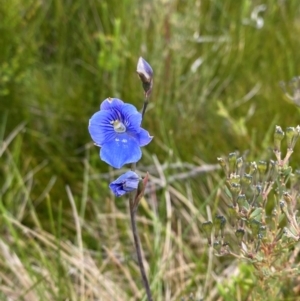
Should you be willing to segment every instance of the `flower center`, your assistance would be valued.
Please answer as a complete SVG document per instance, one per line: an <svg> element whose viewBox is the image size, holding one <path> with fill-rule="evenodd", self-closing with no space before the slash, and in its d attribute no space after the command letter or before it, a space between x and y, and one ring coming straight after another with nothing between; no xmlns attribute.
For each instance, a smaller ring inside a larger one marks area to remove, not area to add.
<svg viewBox="0 0 300 301"><path fill-rule="evenodd" d="M126 127L125 126L121 121L117 120L111 122L113 125L115 132L120 133L122 133L126 131Z"/></svg>

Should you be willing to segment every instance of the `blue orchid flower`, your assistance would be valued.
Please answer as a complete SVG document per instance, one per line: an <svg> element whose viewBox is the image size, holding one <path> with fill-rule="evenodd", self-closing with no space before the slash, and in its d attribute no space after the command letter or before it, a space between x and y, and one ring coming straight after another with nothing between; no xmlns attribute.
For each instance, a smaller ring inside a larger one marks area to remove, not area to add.
<svg viewBox="0 0 300 301"><path fill-rule="evenodd" d="M140 147L144 146L151 142L152 138L147 131L142 128L141 127L142 116L133 105L125 103L121 100L116 98L107 98L102 103L100 107L100 111L96 112L90 119L88 129L91 136L96 145L101 147L100 154L100 158L114 168L121 168L124 164L135 163L140 160L142 153Z"/></svg>
<svg viewBox="0 0 300 301"><path fill-rule="evenodd" d="M140 179L140 178L136 173L132 171L128 171L117 179L115 181L111 182L109 186L113 193L118 197L137 189Z"/></svg>

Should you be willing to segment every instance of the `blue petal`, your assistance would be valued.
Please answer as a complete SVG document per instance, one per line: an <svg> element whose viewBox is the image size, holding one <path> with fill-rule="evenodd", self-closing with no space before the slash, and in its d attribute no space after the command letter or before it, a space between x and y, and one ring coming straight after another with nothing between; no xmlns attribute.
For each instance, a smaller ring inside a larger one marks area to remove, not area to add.
<svg viewBox="0 0 300 301"><path fill-rule="evenodd" d="M140 178L139 177L136 173L132 171L128 171L110 184L109 186L110 188L116 196L121 196L128 192L130 192L136 189L137 189Z"/></svg>
<svg viewBox="0 0 300 301"><path fill-rule="evenodd" d="M121 168L124 164L133 163L139 161L142 155L139 145L137 140L125 133L121 134L118 134L115 139L106 143L102 145L100 153L100 158L104 161L110 165L115 168Z"/></svg>
<svg viewBox="0 0 300 301"><path fill-rule="evenodd" d="M148 131L145 130L141 128L140 132L138 134L137 138L139 142L139 146L141 147L146 145L150 143L153 138L153 136L150 136Z"/></svg>
<svg viewBox="0 0 300 301"><path fill-rule="evenodd" d="M116 184L124 183L124 181L129 180L136 179L134 180L139 180L139 178L138 174L133 171L130 170L123 174L118 178L114 181L111 183L118 183Z"/></svg>
<svg viewBox="0 0 300 301"><path fill-rule="evenodd" d="M125 104L125 105L121 107L120 112L122 116L123 120L122 120L127 129L127 131L133 133L137 133L139 132L141 128L140 127L142 119L142 116L133 105L129 104Z"/></svg>
<svg viewBox="0 0 300 301"><path fill-rule="evenodd" d="M102 146L103 144L112 140L116 137L116 132L115 132L112 124L111 123L114 119L113 112L105 110L96 113L90 118L88 129L91 136L93 140L97 145Z"/></svg>
<svg viewBox="0 0 300 301"><path fill-rule="evenodd" d="M153 77L153 70L149 63L145 60L143 58L144 68L146 73L151 77Z"/></svg>
<svg viewBox="0 0 300 301"><path fill-rule="evenodd" d="M123 187L121 184L117 184L111 183L109 186L111 190L112 190L115 195L115 196L119 197L125 194L126 192L123 188Z"/></svg>
<svg viewBox="0 0 300 301"><path fill-rule="evenodd" d="M102 110L118 109L119 110L124 104L125 103L121 100L116 98L107 98L101 103L100 108Z"/></svg>
<svg viewBox="0 0 300 301"><path fill-rule="evenodd" d="M129 116L133 114L139 114L141 117L141 114L137 111L136 107L130 104L126 103L120 108L121 113L125 116Z"/></svg>

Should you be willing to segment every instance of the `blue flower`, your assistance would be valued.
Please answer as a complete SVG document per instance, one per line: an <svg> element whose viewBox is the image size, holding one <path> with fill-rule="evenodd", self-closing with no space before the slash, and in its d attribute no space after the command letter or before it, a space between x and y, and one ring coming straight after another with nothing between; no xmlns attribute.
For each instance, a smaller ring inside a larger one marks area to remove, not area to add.
<svg viewBox="0 0 300 301"><path fill-rule="evenodd" d="M110 184L109 186L110 188L117 197L124 195L124 194L132 191L137 189L140 179L140 178L136 173L132 171L128 171Z"/></svg>
<svg viewBox="0 0 300 301"><path fill-rule="evenodd" d="M133 105L124 103L122 100L115 98L108 98L103 101L100 107L100 110L91 117L88 128L91 136L96 145L101 147L100 154L100 158L107 163L115 168L120 168L125 164L138 162L142 155L140 147L147 145L152 139L148 132L141 127L142 116Z"/></svg>

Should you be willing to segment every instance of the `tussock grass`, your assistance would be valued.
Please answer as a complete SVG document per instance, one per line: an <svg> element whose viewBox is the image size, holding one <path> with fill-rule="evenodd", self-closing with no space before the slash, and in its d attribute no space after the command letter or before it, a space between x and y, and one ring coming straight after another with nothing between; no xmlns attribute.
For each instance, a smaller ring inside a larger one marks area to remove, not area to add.
<svg viewBox="0 0 300 301"><path fill-rule="evenodd" d="M22 172L15 167L10 183L21 179L19 190L28 192L19 204L5 202L15 187L5 183L1 188L1 227L3 235L0 242L1 285L2 294L13 300L124 300L140 300L144 294L134 253L127 206L122 210L118 208L117 200L109 198L99 206L99 199L87 200L85 210L92 212L88 218L81 217L71 187L67 186L63 200L69 200L71 207L70 212L62 212L62 200L53 200L47 191L43 200L47 205L48 227L29 198L30 192L28 182L32 182L37 175L34 171L29 171L27 176L22 175ZM205 274L194 275L196 270L202 270L205 264L201 258L205 257L206 243L199 229L200 222L204 222L204 217L191 199L177 189L168 181L162 165L154 158L156 173L154 169L149 190L142 202L142 214L137 219L144 247L144 255L154 294L156 300L176 300L191 289L196 283L200 284L205 282L204 291L211 285L211 278L205 279ZM15 165L19 158L11 155L19 145L11 137L23 136L20 132L25 126L21 125L12 132L2 143L3 150L1 159L6 160L9 168ZM165 201L161 202L161 195ZM185 174L189 177L189 172Z"/></svg>

